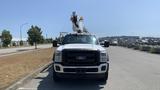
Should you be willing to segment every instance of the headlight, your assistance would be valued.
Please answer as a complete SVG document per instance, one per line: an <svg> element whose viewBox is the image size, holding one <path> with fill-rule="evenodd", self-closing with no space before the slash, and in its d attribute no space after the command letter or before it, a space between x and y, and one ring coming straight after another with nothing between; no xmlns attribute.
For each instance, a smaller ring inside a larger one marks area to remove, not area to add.
<svg viewBox="0 0 160 90"><path fill-rule="evenodd" d="M108 59L108 55L105 53L100 53L100 62L106 62L110 59Z"/></svg>
<svg viewBox="0 0 160 90"><path fill-rule="evenodd" d="M62 62L62 53L59 51L58 50L55 54L55 60L54 58L55 62Z"/></svg>

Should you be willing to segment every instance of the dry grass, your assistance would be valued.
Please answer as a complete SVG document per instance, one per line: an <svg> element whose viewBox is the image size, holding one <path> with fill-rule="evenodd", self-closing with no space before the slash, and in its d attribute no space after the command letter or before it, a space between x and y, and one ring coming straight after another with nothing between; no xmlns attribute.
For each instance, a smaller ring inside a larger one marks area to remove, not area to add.
<svg viewBox="0 0 160 90"><path fill-rule="evenodd" d="M28 52L20 54L13 55L5 57L0 57L0 90L3 89L9 85L10 85L16 81L20 79L26 75L30 73L34 70L42 66L51 61L53 53L53 49L51 48L47 49L44 49Z"/></svg>

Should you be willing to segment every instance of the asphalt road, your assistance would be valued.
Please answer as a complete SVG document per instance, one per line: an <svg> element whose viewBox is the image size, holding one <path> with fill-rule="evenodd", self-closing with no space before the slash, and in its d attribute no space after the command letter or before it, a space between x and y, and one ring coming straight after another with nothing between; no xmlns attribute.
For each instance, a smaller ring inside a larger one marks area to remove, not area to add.
<svg viewBox="0 0 160 90"><path fill-rule="evenodd" d="M12 48L0 49L0 57L5 56L6 56L18 53L26 52L32 50L34 50L35 47L33 46L29 46L27 47L20 47ZM40 49L52 47L52 45L50 44L44 44L42 45L38 45L37 48Z"/></svg>
<svg viewBox="0 0 160 90"><path fill-rule="evenodd" d="M52 78L52 68L50 68L47 70L42 72L34 79L28 83L24 86L19 88L18 90L160 90L160 55L152 54L144 52L128 49L120 47L110 47L108 50L110 58L110 69L109 78L107 82L107 83L102 82L95 80L89 80L91 79L85 80L64 80L58 83L55 83Z"/></svg>

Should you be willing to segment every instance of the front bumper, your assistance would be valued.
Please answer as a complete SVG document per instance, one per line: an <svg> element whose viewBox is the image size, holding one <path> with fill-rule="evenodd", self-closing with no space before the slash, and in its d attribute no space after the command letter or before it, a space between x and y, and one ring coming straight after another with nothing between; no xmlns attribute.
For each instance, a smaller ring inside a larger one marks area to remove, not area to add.
<svg viewBox="0 0 160 90"><path fill-rule="evenodd" d="M109 67L109 63L105 63L101 64L98 66L62 66L61 64L55 63L53 64L54 68L54 71L59 74L83 74L81 75L85 74L83 75L87 74L91 74L93 75L96 74L103 74L107 72L108 72Z"/></svg>
<svg viewBox="0 0 160 90"><path fill-rule="evenodd" d="M61 78L65 78L74 79L78 79L76 78L81 79L100 79L106 77L106 73L100 73L94 74L96 73L92 74L94 73L90 74L83 73L85 74L79 73L56 73L56 77L57 76Z"/></svg>

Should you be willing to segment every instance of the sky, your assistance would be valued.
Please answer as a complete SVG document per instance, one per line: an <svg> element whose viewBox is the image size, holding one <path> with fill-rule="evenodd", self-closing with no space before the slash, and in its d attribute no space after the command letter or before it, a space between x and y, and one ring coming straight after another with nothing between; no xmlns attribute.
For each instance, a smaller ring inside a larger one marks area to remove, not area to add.
<svg viewBox="0 0 160 90"><path fill-rule="evenodd" d="M98 36L98 37L107 36L120 36L124 35L129 36L149 36L160 37L160 0L0 0L0 32L5 29L10 31L13 36L13 38L19 39L20 37L20 26L22 26L22 36L23 38L27 38L27 30L32 26L30 25L35 25L39 26L42 30L45 37L51 37L53 38L59 36L59 32L72 32L72 25L70 19L70 18L72 11L76 11L79 16L83 16L84 18L84 23L89 32L94 34Z"/></svg>

